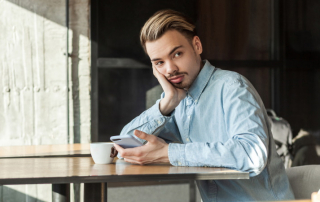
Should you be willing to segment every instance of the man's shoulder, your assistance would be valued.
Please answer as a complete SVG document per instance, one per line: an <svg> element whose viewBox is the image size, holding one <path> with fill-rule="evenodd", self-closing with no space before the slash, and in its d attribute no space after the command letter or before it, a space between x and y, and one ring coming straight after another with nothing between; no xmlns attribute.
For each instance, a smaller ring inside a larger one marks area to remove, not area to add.
<svg viewBox="0 0 320 202"><path fill-rule="evenodd" d="M236 72L228 70L224 70L219 68L215 68L215 72L212 78L212 80L222 84L225 84L230 85L236 83L242 83L244 77L240 74Z"/></svg>

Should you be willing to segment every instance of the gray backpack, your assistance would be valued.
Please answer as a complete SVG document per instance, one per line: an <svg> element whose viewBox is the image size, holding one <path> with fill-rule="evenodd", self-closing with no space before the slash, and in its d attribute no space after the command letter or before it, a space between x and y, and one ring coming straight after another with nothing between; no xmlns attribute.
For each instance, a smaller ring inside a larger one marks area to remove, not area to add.
<svg viewBox="0 0 320 202"><path fill-rule="evenodd" d="M284 163L285 168L287 168L291 167L292 159L291 151L292 141L292 131L290 125L286 120L282 118L277 116L275 112L271 109L267 109L267 111L271 125L271 131L275 142L278 155L281 157Z"/></svg>

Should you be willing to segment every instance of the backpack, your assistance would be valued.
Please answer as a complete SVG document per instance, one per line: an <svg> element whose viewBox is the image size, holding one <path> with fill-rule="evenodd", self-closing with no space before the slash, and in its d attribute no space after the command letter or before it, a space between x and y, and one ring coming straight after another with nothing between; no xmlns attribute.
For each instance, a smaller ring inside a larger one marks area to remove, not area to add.
<svg viewBox="0 0 320 202"><path fill-rule="evenodd" d="M276 149L278 154L282 159L284 164L284 167L287 168L291 167L292 160L292 156L291 152L292 148L292 131L290 125L286 120L281 117L278 117L275 112L271 109L267 109L268 116L271 124L271 131L276 145Z"/></svg>

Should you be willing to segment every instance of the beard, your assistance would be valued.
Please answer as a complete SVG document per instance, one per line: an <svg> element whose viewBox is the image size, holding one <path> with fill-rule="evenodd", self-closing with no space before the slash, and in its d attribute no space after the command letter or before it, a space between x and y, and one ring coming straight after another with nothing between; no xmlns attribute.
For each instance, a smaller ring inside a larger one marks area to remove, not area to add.
<svg viewBox="0 0 320 202"><path fill-rule="evenodd" d="M191 82L187 82L183 81L184 82L176 83L171 83L175 88L182 89L188 89L191 85L192 83Z"/></svg>
<svg viewBox="0 0 320 202"><path fill-rule="evenodd" d="M200 69L198 73L192 77L187 77L190 75L186 72L175 72L167 77L166 77L169 82L175 87L179 89L181 89L188 90L191 86L197 77L204 65L200 57L199 62ZM171 83L169 79L175 76L179 76L177 75L185 75L184 80L182 82L178 83Z"/></svg>
<svg viewBox="0 0 320 202"><path fill-rule="evenodd" d="M190 88L192 84L195 79L196 78L191 78L191 80L188 80L188 73L186 72L178 72L173 74L168 77L167 78L168 81L175 87L179 89L188 89ZM168 80L172 77L177 76L180 75L185 75L184 80L182 82L178 83L172 83Z"/></svg>

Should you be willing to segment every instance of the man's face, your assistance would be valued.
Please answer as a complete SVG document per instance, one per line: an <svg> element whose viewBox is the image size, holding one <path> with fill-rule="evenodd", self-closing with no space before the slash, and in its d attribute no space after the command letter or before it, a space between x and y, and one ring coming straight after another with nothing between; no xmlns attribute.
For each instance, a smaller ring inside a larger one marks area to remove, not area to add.
<svg viewBox="0 0 320 202"><path fill-rule="evenodd" d="M186 37L179 32L175 30L168 30L163 36L156 40L151 42L146 42L146 49L151 61L153 66L160 72L160 74L164 75L171 84L177 88L186 89L190 88L190 87L197 76L202 66L200 54L202 53L202 46L200 40L197 36L194 37L191 44Z"/></svg>

